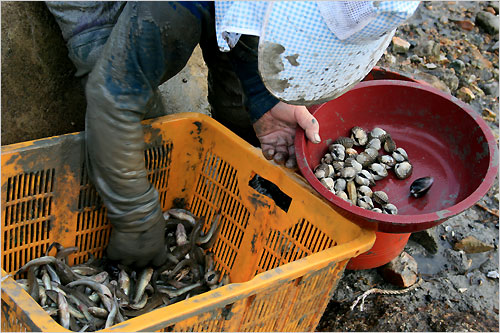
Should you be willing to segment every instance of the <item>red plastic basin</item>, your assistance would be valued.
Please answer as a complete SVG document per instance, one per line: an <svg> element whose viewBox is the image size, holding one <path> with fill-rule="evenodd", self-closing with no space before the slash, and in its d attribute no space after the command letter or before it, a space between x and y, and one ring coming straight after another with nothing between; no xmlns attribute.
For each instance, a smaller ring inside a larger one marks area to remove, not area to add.
<svg viewBox="0 0 500 333"><path fill-rule="evenodd" d="M309 108L320 124L321 144L314 144L306 140L304 131L299 128L295 140L297 163L302 174L319 193L333 204L333 208L352 221L364 227L387 233L411 233L432 227L461 212L475 204L490 188L498 171L498 152L496 143L490 129L477 112L456 98L427 85L418 83L395 80L374 80L362 82L345 94L327 103ZM339 198L325 188L314 175L313 170L319 163L332 141L341 136L347 136L353 126L360 126L370 130L375 127L381 127L390 133L398 146L405 149L414 168L411 176L404 180L397 180L391 171L385 179L378 181L373 190L383 190L389 195L390 201L398 207L398 215L381 214L357 207ZM409 195L409 186L416 179L425 176L434 176L434 183L430 191L422 198L414 198Z"/></svg>

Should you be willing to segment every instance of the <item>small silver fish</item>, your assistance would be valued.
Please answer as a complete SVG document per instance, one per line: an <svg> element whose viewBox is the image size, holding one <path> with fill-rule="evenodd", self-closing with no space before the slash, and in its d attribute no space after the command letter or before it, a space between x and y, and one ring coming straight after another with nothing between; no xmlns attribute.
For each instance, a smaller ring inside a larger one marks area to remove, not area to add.
<svg viewBox="0 0 500 333"><path fill-rule="evenodd" d="M152 276L154 272L154 269L150 267L143 269L139 277L137 283L135 294L132 302L133 304L137 304L141 299L143 295L147 285L151 279Z"/></svg>
<svg viewBox="0 0 500 333"><path fill-rule="evenodd" d="M122 269L123 270L120 270L118 278L118 285L121 290L128 296L130 292L130 278L126 271Z"/></svg>
<svg viewBox="0 0 500 333"><path fill-rule="evenodd" d="M167 287L159 286L159 287L158 291L162 293L167 294L170 298L174 298L182 295L198 287L202 286L202 282L197 282L195 283L187 286L181 289L173 290Z"/></svg>
<svg viewBox="0 0 500 333"><path fill-rule="evenodd" d="M193 226L196 222L195 216L192 213L187 210L178 208L172 208L166 211L171 216L175 217L175 218L184 220L189 221Z"/></svg>
<svg viewBox="0 0 500 333"><path fill-rule="evenodd" d="M59 322L64 328L69 329L70 325L70 317L69 306L67 301L65 297L62 293L58 292L58 302L59 318Z"/></svg>

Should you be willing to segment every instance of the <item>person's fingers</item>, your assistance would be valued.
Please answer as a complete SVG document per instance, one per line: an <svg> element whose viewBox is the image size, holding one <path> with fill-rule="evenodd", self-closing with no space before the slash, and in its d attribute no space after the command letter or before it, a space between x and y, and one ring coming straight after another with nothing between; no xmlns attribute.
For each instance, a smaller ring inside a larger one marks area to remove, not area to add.
<svg viewBox="0 0 500 333"><path fill-rule="evenodd" d="M282 165L284 164L287 157L287 156L288 155L283 152L277 152L274 156L274 161L278 164Z"/></svg>
<svg viewBox="0 0 500 333"><path fill-rule="evenodd" d="M306 107L302 106L295 108L295 118L300 127L304 130L308 139L314 143L318 143L322 141L319 135L319 123L312 114L308 111Z"/></svg>
<svg viewBox="0 0 500 333"><path fill-rule="evenodd" d="M285 166L286 167L290 169L295 169L297 168L297 164L296 159L294 155L290 155L288 160L286 161Z"/></svg>
<svg viewBox="0 0 500 333"><path fill-rule="evenodd" d="M264 157L268 160L272 160L275 154L275 152L273 148L263 148L263 152L262 150Z"/></svg>

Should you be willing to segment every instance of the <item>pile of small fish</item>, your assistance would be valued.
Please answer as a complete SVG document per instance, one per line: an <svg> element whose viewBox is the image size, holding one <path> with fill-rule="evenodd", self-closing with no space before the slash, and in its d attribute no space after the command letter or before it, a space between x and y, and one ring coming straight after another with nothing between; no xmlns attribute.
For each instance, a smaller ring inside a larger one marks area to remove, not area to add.
<svg viewBox="0 0 500 333"><path fill-rule="evenodd" d="M91 255L86 263L72 266L68 266L68 255L79 251L77 247L63 247L58 243L52 243L46 251L44 256L32 260L19 269L16 274L27 272L27 279L16 280L42 307L50 315L62 326L73 331L94 331L112 326L128 319L225 285L229 283L229 276L225 275L221 277L214 264L214 254L209 250L216 240L220 226L218 213L206 233L202 232L204 218L197 218L188 210L172 208L164 213L166 221L166 242L165 249L169 260L161 267L156 269L149 267L136 271L129 267L113 263L105 258L97 259ZM47 255L54 247L57 251L55 256Z"/></svg>
<svg viewBox="0 0 500 333"><path fill-rule="evenodd" d="M362 208L385 214L397 214L398 210L396 206L390 203L388 195L382 191L372 191L371 187L375 186L376 182L388 176L388 170L392 169L398 179L407 179L412 173L413 167L409 160L407 152L402 148L397 146L391 135L381 128L375 127L370 132L358 126L354 126L350 132L350 137L339 137L328 147L329 151L325 154L320 163L314 170L315 175L326 188L337 196ZM363 149L358 154L357 148Z"/></svg>

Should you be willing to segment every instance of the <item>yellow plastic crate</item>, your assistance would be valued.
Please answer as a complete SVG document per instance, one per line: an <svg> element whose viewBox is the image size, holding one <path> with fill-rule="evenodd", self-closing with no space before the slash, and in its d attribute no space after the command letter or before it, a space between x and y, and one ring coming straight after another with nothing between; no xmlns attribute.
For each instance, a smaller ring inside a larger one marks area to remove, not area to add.
<svg viewBox="0 0 500 333"><path fill-rule="evenodd" d="M222 226L219 237L213 248L217 270L230 274L232 283L223 287L159 309L110 327L108 331L314 331L340 278L349 259L368 250L375 241L375 232L362 229L338 214L299 176L264 159L261 153L211 118L202 114L190 113L168 116L144 122L146 145L145 160L150 180L158 189L164 210L181 204L209 222L220 209ZM65 246L77 246L81 251L70 256L70 265L85 262L91 253L97 257L102 257L109 238L110 230L104 206L86 174L82 132L1 147L1 159L2 276L15 272L29 260L43 255L49 244L56 241ZM14 280L15 276L2 282L2 331L67 331L48 315ZM261 193L252 180L257 175L278 186L281 199L273 199Z"/></svg>

